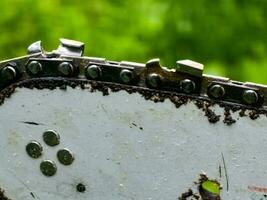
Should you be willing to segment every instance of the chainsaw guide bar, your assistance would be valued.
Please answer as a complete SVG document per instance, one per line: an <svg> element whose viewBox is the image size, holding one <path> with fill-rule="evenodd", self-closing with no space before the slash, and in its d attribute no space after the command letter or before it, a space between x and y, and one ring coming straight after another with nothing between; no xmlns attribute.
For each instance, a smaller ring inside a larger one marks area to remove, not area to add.
<svg viewBox="0 0 267 200"><path fill-rule="evenodd" d="M243 83L225 78L203 74L204 65L190 60L177 61L175 70L160 66L160 59L152 59L145 64L125 61L117 62L100 58L83 56L84 44L73 40L61 39L59 47L51 52L44 51L39 40L28 47L28 55L0 62L0 200L27 200L31 199L48 200L108 200L235 200L242 199L261 200L267 197L266 171L267 165L265 152L267 141L266 129L267 119L267 86L247 82Z"/></svg>

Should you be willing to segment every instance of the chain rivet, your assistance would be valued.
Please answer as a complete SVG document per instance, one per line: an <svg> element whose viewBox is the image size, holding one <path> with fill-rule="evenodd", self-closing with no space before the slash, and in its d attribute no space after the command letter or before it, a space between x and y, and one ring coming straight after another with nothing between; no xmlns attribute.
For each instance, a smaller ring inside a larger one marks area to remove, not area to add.
<svg viewBox="0 0 267 200"><path fill-rule="evenodd" d="M12 66L8 65L2 69L1 73L3 76L7 81L11 81L15 79L17 75L16 71Z"/></svg>
<svg viewBox="0 0 267 200"><path fill-rule="evenodd" d="M59 63L58 70L63 76L69 76L73 74L74 70L74 68L72 64L68 62L64 62L60 64Z"/></svg>
<svg viewBox="0 0 267 200"><path fill-rule="evenodd" d="M222 85L217 84L215 85L214 85L210 87L208 92L211 97L216 98L221 98L225 95L225 91L224 87L220 86Z"/></svg>
<svg viewBox="0 0 267 200"><path fill-rule="evenodd" d="M125 83L128 83L132 81L133 79L133 72L127 69L123 69L120 74L120 76L121 80Z"/></svg>
<svg viewBox="0 0 267 200"><path fill-rule="evenodd" d="M43 161L42 161L40 165L40 169L43 174L43 175L51 177L49 176L51 176L55 175L57 171L57 167L55 163L53 161L49 160L45 160Z"/></svg>
<svg viewBox="0 0 267 200"><path fill-rule="evenodd" d="M40 74L43 70L42 65L40 62L36 61L32 61L27 65L27 69L30 74L35 76Z"/></svg>
<svg viewBox="0 0 267 200"><path fill-rule="evenodd" d="M257 103L258 99L258 95L257 92L256 92L253 90L245 90L243 94L243 99L245 103L249 104L253 104Z"/></svg>
<svg viewBox="0 0 267 200"><path fill-rule="evenodd" d="M148 75L147 78L147 82L150 87L155 88L159 87L159 86L161 82L161 78L158 74L154 73L152 73Z"/></svg>
<svg viewBox="0 0 267 200"><path fill-rule="evenodd" d="M180 88L182 92L189 94L194 92L195 90L195 83L192 81L188 79L185 79L181 81L180 84Z"/></svg>
<svg viewBox="0 0 267 200"><path fill-rule="evenodd" d="M86 74L85 74L87 78L92 79L96 79L100 77L101 75L101 70L99 66L95 65L90 65L92 66L87 67L86 72Z"/></svg>

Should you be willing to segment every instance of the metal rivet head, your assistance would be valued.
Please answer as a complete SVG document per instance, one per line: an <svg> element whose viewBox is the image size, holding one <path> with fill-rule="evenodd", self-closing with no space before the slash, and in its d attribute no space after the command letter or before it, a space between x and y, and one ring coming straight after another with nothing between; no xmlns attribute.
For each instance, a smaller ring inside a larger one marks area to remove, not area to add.
<svg viewBox="0 0 267 200"><path fill-rule="evenodd" d="M128 83L132 81L133 79L133 72L127 69L123 69L120 74L120 76L121 80L125 83Z"/></svg>
<svg viewBox="0 0 267 200"><path fill-rule="evenodd" d="M245 103L249 104L253 104L257 103L258 99L258 95L257 92L256 92L252 90L247 90L245 91L244 91L243 95L243 99Z"/></svg>
<svg viewBox="0 0 267 200"><path fill-rule="evenodd" d="M1 73L6 80L11 81L15 79L17 74L15 69L11 66L8 65L2 69Z"/></svg>
<svg viewBox="0 0 267 200"><path fill-rule="evenodd" d="M195 83L192 81L188 79L185 79L181 81L180 84L180 85L182 92L189 94L194 92L195 90Z"/></svg>
<svg viewBox="0 0 267 200"><path fill-rule="evenodd" d="M66 149L62 149L58 151L57 156L60 163L64 165L68 165L72 164L73 160L74 162L74 158L73 154L69 151L71 150Z"/></svg>
<svg viewBox="0 0 267 200"><path fill-rule="evenodd" d="M60 142L60 136L56 131L52 130L48 130L44 132L43 135L43 139L46 144L50 146L55 146L59 144Z"/></svg>
<svg viewBox="0 0 267 200"><path fill-rule="evenodd" d="M154 73L150 73L152 74L149 74L147 78L147 82L149 86L155 88L159 87L159 86L161 82L161 78L158 74Z"/></svg>
<svg viewBox="0 0 267 200"><path fill-rule="evenodd" d="M37 61L31 61L27 66L28 72L32 75L39 75L42 71L43 69L41 63Z"/></svg>
<svg viewBox="0 0 267 200"><path fill-rule="evenodd" d="M87 78L92 79L96 79L100 77L101 75L101 68L100 70L99 66L95 65L92 65L88 67L87 66L86 73Z"/></svg>
<svg viewBox="0 0 267 200"><path fill-rule="evenodd" d="M35 159L40 157L42 154L43 149L40 143L36 141L32 141L26 145L26 151L30 157L35 158Z"/></svg>
<svg viewBox="0 0 267 200"><path fill-rule="evenodd" d="M221 98L225 95L225 91L224 87L223 87L220 85L217 84L212 86L208 89L210 90L208 91L210 96L214 98Z"/></svg>
<svg viewBox="0 0 267 200"><path fill-rule="evenodd" d="M69 76L73 74L74 70L74 68L72 64L68 62L65 62L61 63L58 67L58 71L64 76Z"/></svg>
<svg viewBox="0 0 267 200"><path fill-rule="evenodd" d="M40 169L43 174L43 175L47 176L51 176L55 175L57 171L57 167L55 163L53 161L49 160L46 160L42 161L40 165Z"/></svg>

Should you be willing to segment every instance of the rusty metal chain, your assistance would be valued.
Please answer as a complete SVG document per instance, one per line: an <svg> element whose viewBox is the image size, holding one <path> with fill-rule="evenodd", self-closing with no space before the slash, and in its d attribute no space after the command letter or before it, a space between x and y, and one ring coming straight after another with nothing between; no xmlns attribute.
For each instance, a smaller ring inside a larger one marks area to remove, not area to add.
<svg viewBox="0 0 267 200"><path fill-rule="evenodd" d="M51 52L45 52L42 47L40 41L36 42L29 46L27 56L4 61L0 62L0 91L14 83L33 78L52 77L62 77L66 79L92 80L104 82L109 82L118 84L122 84L161 91L169 91L207 99L211 99L215 101L237 104L266 109L267 105L267 86L246 82L241 82L233 81L227 78L212 76L203 74L203 65L194 61L188 60L177 61L176 68L171 70L161 66L159 59L154 59L149 61L145 64L124 61L120 62L109 61L103 58L87 57L83 56L84 48L84 44L73 40L61 39L59 48Z"/></svg>

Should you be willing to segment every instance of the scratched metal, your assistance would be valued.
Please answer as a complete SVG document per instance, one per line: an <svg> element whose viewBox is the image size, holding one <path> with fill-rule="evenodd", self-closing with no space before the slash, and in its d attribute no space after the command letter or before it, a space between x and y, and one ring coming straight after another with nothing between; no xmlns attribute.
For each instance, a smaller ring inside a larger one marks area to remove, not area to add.
<svg viewBox="0 0 267 200"><path fill-rule="evenodd" d="M262 199L266 193L267 163L266 151L267 147L267 137L266 130L267 118L262 116L256 120L252 120L246 117L240 118L237 113L232 115L238 122L227 127L222 121L215 124L210 124L202 112L192 103L185 104L178 109L168 99L163 103L155 103L151 101L147 101L137 93L131 95L123 91L104 96L99 92L90 93L77 88L64 90L41 90L20 88L0 108L0 186L5 192L6 196L13 200L27 200L31 199L50 200L72 200L76 199L105 200L109 199L124 200L134 199L141 200L176 200L189 189L197 190L195 184L200 174L204 172L211 179L215 179L222 184L221 198L227 200ZM25 147L31 139L40 142L43 147L43 153L41 157L33 160L26 152ZM54 147L46 145L42 137L43 132L51 129L57 131L60 135L60 144ZM63 148L67 148L72 152L75 158L70 166L61 165L57 158L57 151ZM57 166L57 171L55 175L50 177L44 176L40 170L40 163L44 160L54 161ZM218 114L223 115L223 110L218 105L212 108ZM77 191L77 185L84 186L83 190Z"/></svg>

